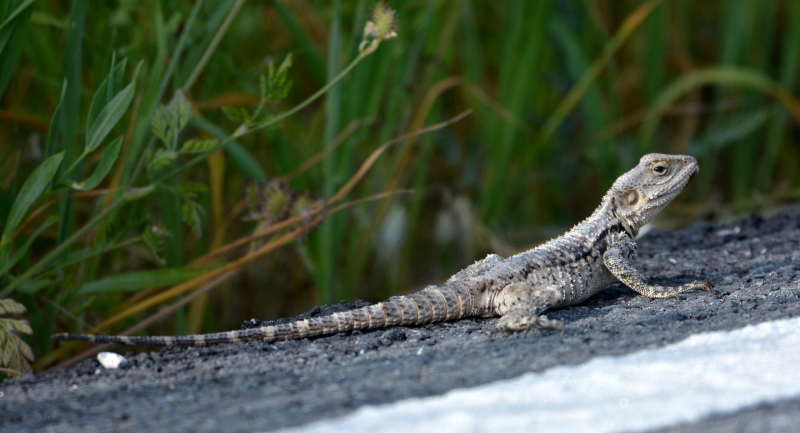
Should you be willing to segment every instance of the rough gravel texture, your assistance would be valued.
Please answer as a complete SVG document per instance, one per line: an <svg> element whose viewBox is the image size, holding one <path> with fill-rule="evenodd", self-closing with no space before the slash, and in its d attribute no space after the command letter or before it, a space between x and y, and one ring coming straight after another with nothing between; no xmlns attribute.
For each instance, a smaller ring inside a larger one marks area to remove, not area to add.
<svg viewBox="0 0 800 433"><path fill-rule="evenodd" d="M766 219L754 215L726 226L702 221L676 233L655 229L639 239L639 268L657 282L673 285L703 277L717 285L713 292L686 293L681 300L648 300L618 283L583 304L551 312L547 316L566 322L566 332L542 331L509 335L492 333L497 319L473 319L415 327L401 327L272 344L242 343L202 348L173 348L133 356L125 369L104 370L95 359L86 361L73 368L43 377L32 376L0 384L0 431L37 432L173 431L178 432L265 431L349 413L359 406L440 394L454 388L474 386L556 366L580 364L596 356L613 356L672 343L698 332L733 329L764 321L800 316L800 210L788 210ZM766 426L776 416L798 418L798 402L752 409ZM753 431L728 428L738 414L701 424L678 426L670 431ZM354 307L351 303L312 309L306 316Z"/></svg>

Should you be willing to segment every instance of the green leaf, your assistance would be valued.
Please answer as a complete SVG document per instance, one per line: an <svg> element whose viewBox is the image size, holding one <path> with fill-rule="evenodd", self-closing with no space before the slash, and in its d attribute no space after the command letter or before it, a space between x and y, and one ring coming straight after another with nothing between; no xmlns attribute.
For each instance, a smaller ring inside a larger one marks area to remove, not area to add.
<svg viewBox="0 0 800 433"><path fill-rule="evenodd" d="M31 348L15 334L19 333L32 334L33 332L28 322L24 320L5 318L0 318L0 367L8 368L16 373L11 376L24 374L26 372L30 371L29 361L33 361L34 357ZM9 299L0 300L0 315L5 313L16 314L24 312L25 307Z"/></svg>
<svg viewBox="0 0 800 433"><path fill-rule="evenodd" d="M96 188L108 174L116 161L119 154L123 137L121 136L108 145L108 146L103 152L101 158L92 175L87 179L80 183L73 183L72 187L77 190L90 190Z"/></svg>
<svg viewBox="0 0 800 433"><path fill-rule="evenodd" d="M248 112L244 108L240 108L223 106L222 109L223 113L230 119L235 122L245 124L250 122L251 118Z"/></svg>
<svg viewBox="0 0 800 433"><path fill-rule="evenodd" d="M134 72L131 83L110 100L100 112L95 120L88 128L85 148L84 153L90 152L96 149L102 141L119 121L127 110L133 99L136 85L136 79L140 70L142 63L138 64Z"/></svg>
<svg viewBox="0 0 800 433"><path fill-rule="evenodd" d="M0 240L0 248L5 244L10 242L10 238L25 216L29 208L49 185L56 173L64 156L63 152L52 156L47 159L38 167L34 171L28 178L16 197L8 218L5 225L2 237Z"/></svg>
<svg viewBox="0 0 800 433"><path fill-rule="evenodd" d="M208 272L211 268L191 268L187 269L181 268L164 269L141 271L118 275L106 278L88 283L82 286L78 292L83 294L92 293L104 293L147 289L151 287L178 284Z"/></svg>
<svg viewBox="0 0 800 433"><path fill-rule="evenodd" d="M177 157L177 153L171 150L165 149L157 149L150 159L149 168L156 171L162 169L166 167L174 161Z"/></svg>
<svg viewBox="0 0 800 433"><path fill-rule="evenodd" d="M191 106L182 90L178 89L175 92L171 101L167 104L161 106L155 110L151 119L151 127L152 131L169 149L174 150L177 144L175 140L191 118Z"/></svg>
<svg viewBox="0 0 800 433"><path fill-rule="evenodd" d="M288 72L292 65L292 57L289 53L280 66L275 72L274 63L270 62L268 66L268 73L267 77L261 76L261 95L263 101L269 101L283 99L288 95L292 82L288 80Z"/></svg>
<svg viewBox="0 0 800 433"><path fill-rule="evenodd" d="M43 279L28 279L19 284L16 290L20 292L28 294L32 294L37 292L43 288L51 284L52 282L51 280Z"/></svg>
<svg viewBox="0 0 800 433"><path fill-rule="evenodd" d="M151 129L154 135L160 139L168 146L172 146L173 137L173 133L169 125L169 113L164 106L159 106L154 112L151 118Z"/></svg>
<svg viewBox="0 0 800 433"><path fill-rule="evenodd" d="M194 201L189 199L182 200L182 216L183 220L195 234L198 238L202 237L202 228L201 215L205 212L201 205Z"/></svg>
<svg viewBox="0 0 800 433"><path fill-rule="evenodd" d="M175 133L181 132L188 122L191 116L191 106L184 93L181 89L175 90L175 92L171 101L166 106L167 111L170 113L172 122L170 125Z"/></svg>
<svg viewBox="0 0 800 433"><path fill-rule="evenodd" d="M125 69L127 65L127 59L123 59L119 64L114 65L114 58L112 55L112 70L99 85L96 90L90 105L87 121L87 126L94 124L101 111L112 99L116 95L116 90L121 83L124 76ZM85 136L89 136L88 128Z"/></svg>
<svg viewBox="0 0 800 433"><path fill-rule="evenodd" d="M34 240L46 229L59 220L57 216L50 216L26 241L16 252L13 257L0 267L0 276L5 275L27 252ZM1 310L0 314L2 314Z"/></svg>
<svg viewBox="0 0 800 433"><path fill-rule="evenodd" d="M181 146L180 153L201 153L209 151L213 149L219 142L215 139L190 139Z"/></svg>

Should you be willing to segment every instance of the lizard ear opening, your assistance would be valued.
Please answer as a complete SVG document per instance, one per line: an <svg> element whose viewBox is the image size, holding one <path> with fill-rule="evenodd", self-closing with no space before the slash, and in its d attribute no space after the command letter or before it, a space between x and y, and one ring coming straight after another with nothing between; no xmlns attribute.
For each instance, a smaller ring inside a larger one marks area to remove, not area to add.
<svg viewBox="0 0 800 433"><path fill-rule="evenodd" d="M632 206L636 205L639 201L639 194L637 190L631 190L626 196L626 202L628 206Z"/></svg>

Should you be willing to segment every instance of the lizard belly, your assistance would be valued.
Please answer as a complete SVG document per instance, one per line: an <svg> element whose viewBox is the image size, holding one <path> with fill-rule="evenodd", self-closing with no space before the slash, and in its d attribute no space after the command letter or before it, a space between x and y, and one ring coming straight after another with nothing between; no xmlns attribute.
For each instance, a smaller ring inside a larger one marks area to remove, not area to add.
<svg viewBox="0 0 800 433"><path fill-rule="evenodd" d="M586 263L567 269L567 272L561 272L557 270L552 270L558 275L562 275L560 286L564 294L564 300L554 307L563 307L575 305L585 301L608 286L614 279L613 275L600 261L593 263Z"/></svg>

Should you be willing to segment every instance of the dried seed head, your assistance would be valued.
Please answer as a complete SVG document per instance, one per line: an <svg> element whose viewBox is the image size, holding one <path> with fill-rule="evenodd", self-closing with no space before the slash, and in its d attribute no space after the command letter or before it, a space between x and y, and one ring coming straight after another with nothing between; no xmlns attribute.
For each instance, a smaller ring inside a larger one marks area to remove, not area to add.
<svg viewBox="0 0 800 433"><path fill-rule="evenodd" d="M262 220L269 223L273 223L286 218L293 205L295 198L295 194L285 183L278 179L272 179L265 183L256 182L252 182L247 185L245 191L245 200L248 211L248 219L255 220Z"/></svg>
<svg viewBox="0 0 800 433"><path fill-rule="evenodd" d="M316 198L312 198L307 194L304 193L296 197L296 199L293 204L290 215L293 217L305 215L312 211L317 209L323 205L324 201L320 199Z"/></svg>
<svg viewBox="0 0 800 433"><path fill-rule="evenodd" d="M371 20L366 23L364 31L364 37L382 40L387 40L397 37L397 29L395 15L395 11L389 8L383 2L377 2L372 12Z"/></svg>
<svg viewBox="0 0 800 433"><path fill-rule="evenodd" d="M359 48L363 55L369 54L375 50L381 41L392 39L397 37L397 23L394 11L382 2L379 2L375 4L370 20L366 24L364 28L364 36Z"/></svg>
<svg viewBox="0 0 800 433"><path fill-rule="evenodd" d="M294 196L292 192L285 183L277 179L273 179L266 184L263 195L264 199L264 217L270 221L279 221L285 218L291 206Z"/></svg>

